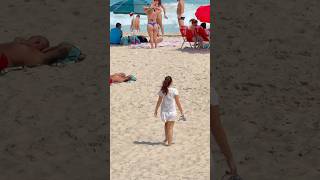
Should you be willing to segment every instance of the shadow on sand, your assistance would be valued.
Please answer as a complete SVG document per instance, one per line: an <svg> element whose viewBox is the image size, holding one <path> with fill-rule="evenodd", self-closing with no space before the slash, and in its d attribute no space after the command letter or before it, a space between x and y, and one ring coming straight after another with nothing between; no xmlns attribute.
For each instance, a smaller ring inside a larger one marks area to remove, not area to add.
<svg viewBox="0 0 320 180"><path fill-rule="evenodd" d="M184 47L181 49L182 48L177 49L178 51L185 52L192 54L206 54L210 53L210 49L195 49L188 47Z"/></svg>
<svg viewBox="0 0 320 180"><path fill-rule="evenodd" d="M153 145L151 146L158 145L163 145L163 143L161 142L154 142L140 141L135 141L132 143L136 144L145 145Z"/></svg>

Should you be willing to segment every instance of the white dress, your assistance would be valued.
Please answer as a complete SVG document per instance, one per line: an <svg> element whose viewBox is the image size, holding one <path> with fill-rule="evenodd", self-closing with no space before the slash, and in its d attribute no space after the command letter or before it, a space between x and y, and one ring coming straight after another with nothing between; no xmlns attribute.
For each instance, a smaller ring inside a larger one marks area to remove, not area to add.
<svg viewBox="0 0 320 180"><path fill-rule="evenodd" d="M163 91L161 91L157 94L162 97L163 97L163 99L161 105L161 114L160 114L162 121L166 122L169 121L175 121L177 115L175 97L176 96L178 95L178 90L174 88L168 88L168 94L166 95L161 92Z"/></svg>

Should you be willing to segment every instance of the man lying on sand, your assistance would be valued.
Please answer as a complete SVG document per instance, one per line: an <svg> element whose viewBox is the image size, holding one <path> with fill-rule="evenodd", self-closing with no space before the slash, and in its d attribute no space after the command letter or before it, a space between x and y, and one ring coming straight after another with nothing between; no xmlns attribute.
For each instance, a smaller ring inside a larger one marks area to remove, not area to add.
<svg viewBox="0 0 320 180"><path fill-rule="evenodd" d="M3 70L9 67L22 66L27 66L31 67L44 64L50 64L59 59L63 59L68 56L69 52L73 46L67 43L62 43L57 46L49 48L50 44L47 38L40 36L32 36L28 39L20 38L15 38L14 41L0 44L0 70Z"/></svg>
<svg viewBox="0 0 320 180"><path fill-rule="evenodd" d="M109 84L110 86L113 83L119 83L131 81L136 81L136 78L132 75L127 75L124 73L116 73L112 75L110 75Z"/></svg>

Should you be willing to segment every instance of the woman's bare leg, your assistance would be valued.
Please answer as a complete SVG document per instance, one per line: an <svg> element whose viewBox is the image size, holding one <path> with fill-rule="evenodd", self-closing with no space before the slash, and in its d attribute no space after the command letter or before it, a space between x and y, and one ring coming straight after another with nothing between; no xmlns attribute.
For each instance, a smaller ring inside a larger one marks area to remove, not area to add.
<svg viewBox="0 0 320 180"><path fill-rule="evenodd" d="M168 145L170 146L172 144L173 140L173 133L174 121L168 121L169 125L168 138Z"/></svg>
<svg viewBox="0 0 320 180"><path fill-rule="evenodd" d="M155 44L155 48L157 48L158 41L157 40L159 31L158 33L158 25L154 26L154 27L153 31L154 29L153 34L153 40Z"/></svg>
<svg viewBox="0 0 320 180"><path fill-rule="evenodd" d="M158 20L156 20L159 25L161 29L162 37L164 34L164 28L162 22L162 13L160 13L159 15L158 13L157 19Z"/></svg>
<svg viewBox="0 0 320 180"><path fill-rule="evenodd" d="M211 132L214 136L216 141L225 157L227 161L227 163L230 169L230 174L235 175L237 175L237 170L236 165L234 161L230 146L229 146L226 134L224 129L220 120L219 111L219 106L210 106L210 116L211 124L210 122L211 128Z"/></svg>
<svg viewBox="0 0 320 180"><path fill-rule="evenodd" d="M168 140L168 126L169 128L168 123L167 121L164 126L165 134L165 140L163 141L165 144Z"/></svg>
<svg viewBox="0 0 320 180"><path fill-rule="evenodd" d="M147 28L150 39L150 42L151 48L154 48L154 43L153 45L154 41L153 43L154 40L153 35L154 37L153 31L154 27L152 25L148 25Z"/></svg>

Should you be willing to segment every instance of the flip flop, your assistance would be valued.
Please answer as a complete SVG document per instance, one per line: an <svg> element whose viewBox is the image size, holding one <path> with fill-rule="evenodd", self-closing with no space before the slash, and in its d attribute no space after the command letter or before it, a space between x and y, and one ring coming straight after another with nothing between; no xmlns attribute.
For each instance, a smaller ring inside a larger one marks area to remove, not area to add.
<svg viewBox="0 0 320 180"><path fill-rule="evenodd" d="M181 121L186 121L186 119L184 115L182 115L180 116L178 121L183 120Z"/></svg>

